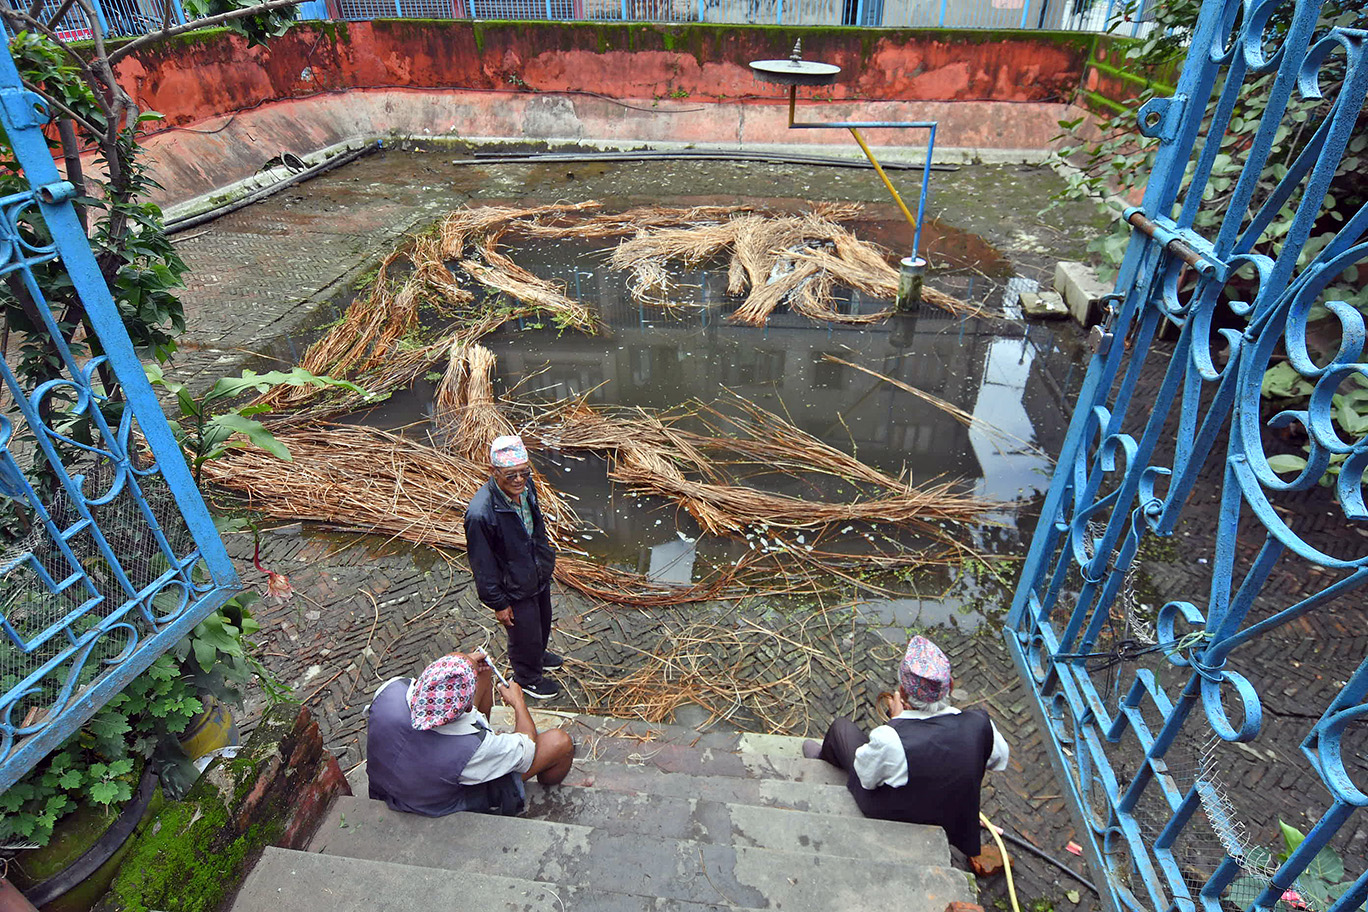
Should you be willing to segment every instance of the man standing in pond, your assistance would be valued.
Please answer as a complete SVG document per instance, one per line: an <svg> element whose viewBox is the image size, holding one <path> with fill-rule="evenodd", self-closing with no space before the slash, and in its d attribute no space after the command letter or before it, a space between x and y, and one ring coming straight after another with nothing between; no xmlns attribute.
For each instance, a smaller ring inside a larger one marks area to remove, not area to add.
<svg viewBox="0 0 1368 912"><path fill-rule="evenodd" d="M821 745L809 740L802 748L806 757L823 760L849 772L848 787L864 816L940 826L946 831L949 843L972 858L981 854L980 785L986 770L1005 770L1009 755L1008 746L984 710L972 709L962 712L947 703L953 684L949 658L925 636L912 637L899 670L899 687L881 707L889 720L866 736L849 718L837 718L830 726Z"/></svg>
<svg viewBox="0 0 1368 912"><path fill-rule="evenodd" d="M524 443L518 436L500 436L491 445L491 479L470 499L464 522L469 557L479 598L508 631L510 663L524 694L541 700L558 696L560 687L544 670L561 666L563 658L547 650L552 620L550 589L556 554L549 542Z"/></svg>

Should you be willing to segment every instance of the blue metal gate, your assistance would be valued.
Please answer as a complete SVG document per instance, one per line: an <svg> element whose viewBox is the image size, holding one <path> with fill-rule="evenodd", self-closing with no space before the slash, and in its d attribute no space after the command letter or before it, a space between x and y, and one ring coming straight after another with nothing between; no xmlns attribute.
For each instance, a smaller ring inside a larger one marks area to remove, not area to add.
<svg viewBox="0 0 1368 912"><path fill-rule="evenodd" d="M1368 257L1368 205L1331 217L1325 206L1335 173L1361 122L1368 79L1364 31L1326 26L1316 0L1206 0L1175 96L1151 101L1139 111L1140 132L1160 142L1157 162L1140 206L1125 213L1133 231L1104 325L1094 330L1094 354L1009 614L1007 642L1046 722L1054 760L1082 825L1083 844L1108 904L1118 909L1358 908L1368 896L1368 871L1339 872L1334 889L1314 902L1298 884L1325 875L1325 846L1344 848L1353 811L1368 804L1357 721L1368 716L1368 665L1334 670L1339 693L1328 705L1306 706L1301 738L1305 792L1321 816L1306 838L1283 862L1244 829L1223 777L1223 751L1257 741L1265 727L1260 688L1227 662L1359 586L1368 574L1366 510L1363 494L1368 440L1344 430L1343 397L1366 386L1364 315L1326 290ZM1133 592L1136 555L1173 535L1189 499L1209 493L1198 484L1204 470L1221 478L1215 538L1182 540L1183 559L1210 564L1211 587L1146 612ZM1261 415L1264 372L1281 361L1314 390L1303 406ZM1323 476L1334 485L1330 511L1339 537L1301 533L1289 500L1314 489ZM1227 135L1239 99L1255 79L1268 84L1268 104L1251 143L1235 146ZM1289 100L1316 96L1326 82L1340 82L1320 122L1293 123ZM1212 238L1192 229L1212 189L1230 196ZM1219 155L1244 155L1244 171L1230 186L1208 186ZM1274 572L1296 574L1301 595L1280 600L1265 586ZM1271 254L1255 251L1276 219L1288 230ZM1269 169L1282 178L1270 194L1256 193L1256 182ZM1135 395L1142 378L1158 395ZM1285 145L1300 130L1301 148ZM1368 629L1359 602L1358 630Z"/></svg>
<svg viewBox="0 0 1368 912"><path fill-rule="evenodd" d="M52 379L26 390L10 366L11 350L0 363L0 530L0 755L0 791L5 790L237 589L237 576L129 339L70 201L75 191L58 173L42 129L49 116L43 99L24 88L8 51L0 55L0 121L32 190L0 199L0 274L13 296L27 296L34 322L44 326L58 362ZM34 275L42 265L59 259L97 334L101 356L79 360L64 342L58 319ZM111 370L126 398L118 418L107 417L101 407L107 401L100 373Z"/></svg>

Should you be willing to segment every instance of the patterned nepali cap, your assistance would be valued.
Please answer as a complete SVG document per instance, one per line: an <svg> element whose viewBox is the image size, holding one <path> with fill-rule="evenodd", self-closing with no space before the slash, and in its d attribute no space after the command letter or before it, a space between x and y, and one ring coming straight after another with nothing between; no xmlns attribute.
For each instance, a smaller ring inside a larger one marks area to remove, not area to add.
<svg viewBox="0 0 1368 912"><path fill-rule="evenodd" d="M413 690L410 705L412 727L417 730L428 730L450 722L471 709L476 685L476 672L470 661L463 656L452 654L440 658L425 668L419 677Z"/></svg>
<svg viewBox="0 0 1368 912"><path fill-rule="evenodd" d="M491 462L494 466L504 468L519 465L528 462L528 455L523 442L519 436L500 436L494 440L491 446Z"/></svg>
<svg viewBox="0 0 1368 912"><path fill-rule="evenodd" d="M951 680L951 667L948 658L938 647L925 637L919 635L911 638L899 672L899 680L909 699L922 703L933 703L944 699L949 692Z"/></svg>

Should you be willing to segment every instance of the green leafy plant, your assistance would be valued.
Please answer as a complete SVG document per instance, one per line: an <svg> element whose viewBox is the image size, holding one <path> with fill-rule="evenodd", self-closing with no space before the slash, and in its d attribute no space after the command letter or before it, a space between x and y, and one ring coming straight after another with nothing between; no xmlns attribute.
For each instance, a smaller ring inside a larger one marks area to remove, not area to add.
<svg viewBox="0 0 1368 912"><path fill-rule="evenodd" d="M177 741L211 696L231 705L241 706L244 689L255 678L272 702L289 694L251 654L250 637L260 629L249 608L260 598L253 592L239 593L207 617L107 703L80 730L0 796L0 845L45 846L56 824L83 804L111 814L130 798L145 763L156 766L165 792L174 797L184 793L198 774Z"/></svg>
<svg viewBox="0 0 1368 912"><path fill-rule="evenodd" d="M144 367L150 382L175 395L182 418L181 423L172 428L190 460L196 481L200 482L203 463L224 455L230 448L253 445L289 462L291 457L288 451L263 424L252 416L269 411L269 406L249 403L223 409L215 415L214 407L248 392L263 393L278 385L320 388L335 387L369 397L366 391L350 381L315 375L299 366L288 372L272 371L261 374L246 369L237 377L220 378L207 392L196 398L185 385L168 379L159 364L148 363Z"/></svg>
<svg viewBox="0 0 1368 912"><path fill-rule="evenodd" d="M1335 850L1328 846L1321 849L1298 877L1293 888L1285 891L1274 906L1275 912L1304 912L1309 909L1327 909L1354 885L1353 878L1347 879L1343 860ZM1233 881L1226 891L1230 899L1242 907L1248 906L1267 887L1268 879L1251 876L1243 876ZM1305 833L1279 819L1279 827L1286 848L1275 857L1278 862L1286 861L1305 839ZM1275 856L1262 846L1250 850L1246 867L1272 869Z"/></svg>

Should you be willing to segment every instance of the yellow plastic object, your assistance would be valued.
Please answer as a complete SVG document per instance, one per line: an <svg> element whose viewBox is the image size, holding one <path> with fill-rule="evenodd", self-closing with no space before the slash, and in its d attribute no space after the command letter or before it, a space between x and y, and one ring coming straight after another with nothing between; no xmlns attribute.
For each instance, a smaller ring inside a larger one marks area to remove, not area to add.
<svg viewBox="0 0 1368 912"><path fill-rule="evenodd" d="M217 749L239 743L239 736L235 723L229 710L222 702L212 697L204 697L205 709L190 722L185 731L178 739L182 749L191 760L195 760Z"/></svg>
<svg viewBox="0 0 1368 912"><path fill-rule="evenodd" d="M1021 912L1015 889L1010 859L1004 843L997 829L981 811L979 818L984 827L989 831L1002 856L1008 888L1010 902L1013 912Z"/></svg>

